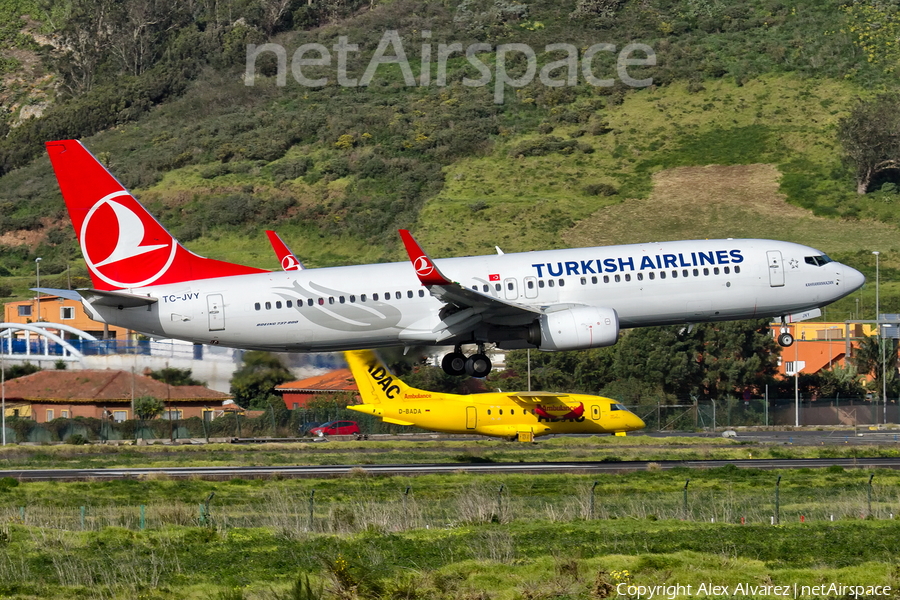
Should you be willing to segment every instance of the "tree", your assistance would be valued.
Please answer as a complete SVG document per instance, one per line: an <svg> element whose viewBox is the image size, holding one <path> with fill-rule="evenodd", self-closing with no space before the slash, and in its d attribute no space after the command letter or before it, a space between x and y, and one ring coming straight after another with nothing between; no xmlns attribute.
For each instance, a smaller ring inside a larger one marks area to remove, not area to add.
<svg viewBox="0 0 900 600"><path fill-rule="evenodd" d="M661 386L664 392L683 398L696 397L716 400L734 396L748 388L758 389L773 379L776 370L778 347L769 332L767 318L758 320L700 324L691 329L685 326L674 326L638 329L630 332L620 341L614 368L616 375L622 378L630 378Z"/></svg>
<svg viewBox="0 0 900 600"><path fill-rule="evenodd" d="M231 382L231 392L239 405L246 408L264 409L268 406L267 399L273 391L274 387L293 378L290 372L274 354L260 351L248 351L243 356L243 365L233 375Z"/></svg>
<svg viewBox="0 0 900 600"><path fill-rule="evenodd" d="M202 386L206 383L192 378L192 369L182 369L166 367L159 370L149 372L149 376L154 379L168 384L172 386Z"/></svg>
<svg viewBox="0 0 900 600"><path fill-rule="evenodd" d="M615 378L612 368L616 350L615 346L581 351L561 352L549 352L531 351L531 390L578 392L596 394L602 388ZM506 357L506 369L492 374L487 380L491 387L507 390L523 391L528 389L528 352L519 350L508 353Z"/></svg>
<svg viewBox="0 0 900 600"><path fill-rule="evenodd" d="M133 406L135 416L141 420L151 420L162 414L165 408L164 402L160 399L149 396L143 396L134 399Z"/></svg>
<svg viewBox="0 0 900 600"><path fill-rule="evenodd" d="M871 336L867 336L860 343L851 360L858 373L873 376L868 387L876 392L880 398L883 388L893 389L896 379L896 370L897 348L893 340ZM885 368L881 368L883 363Z"/></svg>
<svg viewBox="0 0 900 600"><path fill-rule="evenodd" d="M900 96L896 93L886 93L868 101L859 100L849 115L838 121L838 139L844 150L845 158L856 170L857 194L866 194L875 178L889 171L897 171L900 167Z"/></svg>

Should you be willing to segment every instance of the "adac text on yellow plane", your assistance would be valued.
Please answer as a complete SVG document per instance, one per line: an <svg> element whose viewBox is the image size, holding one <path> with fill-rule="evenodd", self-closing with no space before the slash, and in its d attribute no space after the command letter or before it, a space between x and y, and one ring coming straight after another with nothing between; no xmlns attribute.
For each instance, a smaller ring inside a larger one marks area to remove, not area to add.
<svg viewBox="0 0 900 600"><path fill-rule="evenodd" d="M352 410L381 418L384 422L421 428L445 433L474 434L529 441L535 437L553 434L601 434L608 433L619 435L645 427L643 420L615 400L599 396L545 392L501 392L464 395L433 392L410 387L393 374L372 350L345 352L345 356L358 386L363 403L347 407Z"/></svg>

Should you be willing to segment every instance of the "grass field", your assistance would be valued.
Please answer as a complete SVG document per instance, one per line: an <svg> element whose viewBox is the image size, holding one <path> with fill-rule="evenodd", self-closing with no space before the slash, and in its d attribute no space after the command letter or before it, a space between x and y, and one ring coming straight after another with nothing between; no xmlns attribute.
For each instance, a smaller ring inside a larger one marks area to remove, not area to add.
<svg viewBox="0 0 900 600"><path fill-rule="evenodd" d="M10 599L200 600L363 599L583 599L637 595L616 593L616 585L682 585L680 597L774 597L749 591L748 585L900 585L900 472L841 468L766 471L736 468L659 470L651 464L647 471L593 475L430 475L414 477L372 477L359 469L339 478L208 481L159 477L101 482L24 482L0 478L0 596ZM327 443L299 445L168 447L47 446L5 448L5 465L52 467L176 464L256 464L414 461L497 461L586 459L624 455L645 459L729 453L733 456L843 454L872 455L893 449L743 445L723 438L635 438L549 439L535 446L490 441ZM730 586L729 592L701 591L700 585Z"/></svg>

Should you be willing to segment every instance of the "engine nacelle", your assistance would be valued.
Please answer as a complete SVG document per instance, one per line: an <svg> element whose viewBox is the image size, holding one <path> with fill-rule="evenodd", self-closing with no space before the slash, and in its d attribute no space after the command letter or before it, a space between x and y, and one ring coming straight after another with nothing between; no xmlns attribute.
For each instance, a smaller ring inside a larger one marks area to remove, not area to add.
<svg viewBox="0 0 900 600"><path fill-rule="evenodd" d="M542 350L553 351L560 351L584 349L614 345L618 339L619 327L618 317L615 309L586 306L581 306L543 314L530 326L528 341Z"/></svg>

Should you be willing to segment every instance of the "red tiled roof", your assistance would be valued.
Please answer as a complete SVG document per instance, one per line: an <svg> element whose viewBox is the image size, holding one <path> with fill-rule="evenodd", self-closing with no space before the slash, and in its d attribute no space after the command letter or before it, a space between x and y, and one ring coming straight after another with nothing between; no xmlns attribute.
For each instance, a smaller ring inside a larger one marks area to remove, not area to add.
<svg viewBox="0 0 900 600"><path fill-rule="evenodd" d="M133 374L126 371L104 370L42 370L29 375L5 381L5 393L8 400L89 402L104 401L129 400L133 397L149 396L165 400L182 401L199 401L204 400L221 401L232 396L200 386L171 386L146 376Z"/></svg>
<svg viewBox="0 0 900 600"><path fill-rule="evenodd" d="M346 368L337 370L318 376L286 383L276 386L275 391L282 392L357 392L358 388L349 369Z"/></svg>

